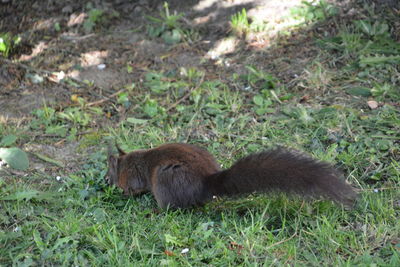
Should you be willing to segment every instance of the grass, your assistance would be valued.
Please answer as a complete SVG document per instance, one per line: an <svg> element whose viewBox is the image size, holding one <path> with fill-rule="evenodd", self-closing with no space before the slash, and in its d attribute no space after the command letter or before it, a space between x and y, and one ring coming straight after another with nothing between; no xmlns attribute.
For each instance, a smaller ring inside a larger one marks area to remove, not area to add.
<svg viewBox="0 0 400 267"><path fill-rule="evenodd" d="M76 153L84 158L77 170L64 172L49 162L45 170L32 170L24 175L3 168L0 180L0 265L31 266L39 265L112 266L147 266L164 265L219 266L298 265L351 266L355 265L400 266L400 141L399 78L398 58L400 50L391 37L393 28L388 21L372 24L366 21L339 25L337 35L317 37L315 41L319 52L317 59L309 65L294 89L271 74L254 66L247 66L245 75L234 77L230 84L217 79L207 80L199 69L182 69L180 75L156 70L148 72L143 82L127 93L119 94L117 102L108 107L90 108L83 98L73 98L77 105L60 110L47 106L37 110L22 124L8 122L0 124L0 136L14 135L18 144L53 143L62 139L67 143L79 142ZM189 210L158 210L154 198L149 194L134 198L124 198L118 189L106 187L103 180L106 170L106 143L115 139L126 151L155 146L168 142L189 142L205 147L226 167L245 155L276 145L290 146L312 154L316 158L330 162L343 170L347 179L360 190L360 197L354 209L348 210L324 200L305 201L296 197L257 194L235 199L219 199L202 207ZM128 112L107 126L98 127L95 122L124 107ZM379 108L368 109L367 100L379 101ZM50 135L57 140L31 138Z"/></svg>

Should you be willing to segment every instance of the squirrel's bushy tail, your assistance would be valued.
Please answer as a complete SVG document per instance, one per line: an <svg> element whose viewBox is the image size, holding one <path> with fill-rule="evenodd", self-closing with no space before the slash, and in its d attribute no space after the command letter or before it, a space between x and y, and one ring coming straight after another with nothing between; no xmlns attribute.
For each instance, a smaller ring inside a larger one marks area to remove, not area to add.
<svg viewBox="0 0 400 267"><path fill-rule="evenodd" d="M333 168L330 164L316 160L297 151L280 148L275 149L248 156L238 161L230 168L209 176L207 180L207 184L214 195L219 196L225 195L229 196L247 193L260 192L276 191L299 194L303 196L321 196L326 197L349 206L353 204L356 197L356 194L352 187L340 179L341 173Z"/></svg>

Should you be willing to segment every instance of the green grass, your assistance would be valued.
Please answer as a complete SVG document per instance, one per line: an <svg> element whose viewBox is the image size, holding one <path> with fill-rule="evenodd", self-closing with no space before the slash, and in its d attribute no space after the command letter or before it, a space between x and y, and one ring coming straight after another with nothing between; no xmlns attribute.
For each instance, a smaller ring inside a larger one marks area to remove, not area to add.
<svg viewBox="0 0 400 267"><path fill-rule="evenodd" d="M202 71L194 69L182 69L180 74L152 69L135 88L119 95L115 103L97 108L88 107L84 99L75 99L78 105L61 110L47 106L37 110L23 124L0 123L0 137L11 135L17 138L11 145L51 144L62 139L67 143L80 142L76 152L83 159L77 171L62 171L48 161L47 170L32 170L25 175L7 170L0 170L0 266L68 265L83 266L182 266L267 266L271 265L316 266L400 266L400 111L397 104L400 98L399 83L399 63L400 50L391 36L393 24L383 21L375 24L361 22L338 25L338 32L333 36L318 36L315 41L320 53L299 79L301 86L294 87L281 81L273 74L247 65L246 74L234 77L229 83L219 80L206 80ZM278 145L293 147L311 154L316 158L330 162L343 171L347 180L360 190L360 196L354 209L348 210L324 200L307 201L284 195L252 195L235 199L218 199L202 207L189 210L158 210L156 202L150 194L134 198L124 198L119 189L107 187L103 180L106 170L106 143L115 139L124 150L153 147L168 142L187 142L206 147L225 168L245 155ZM98 127L96 123L113 112L109 124ZM378 109L368 109L367 100L379 101ZM312 97L303 104L298 103L306 93ZM126 109L127 113L120 117L116 110ZM55 140L34 138L49 135Z"/></svg>
<svg viewBox="0 0 400 267"><path fill-rule="evenodd" d="M230 22L231 28L234 34L240 37L241 36L245 34L250 30L250 26L249 19L248 20L246 9L243 8L241 11L231 16L231 20Z"/></svg>

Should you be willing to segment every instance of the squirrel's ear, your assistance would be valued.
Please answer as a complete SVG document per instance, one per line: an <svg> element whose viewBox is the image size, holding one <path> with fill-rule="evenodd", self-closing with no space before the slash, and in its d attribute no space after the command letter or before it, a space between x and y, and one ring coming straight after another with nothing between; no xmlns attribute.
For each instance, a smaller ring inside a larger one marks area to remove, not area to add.
<svg viewBox="0 0 400 267"><path fill-rule="evenodd" d="M125 152L121 149L117 143L115 143L115 144L120 156L126 155L126 152Z"/></svg>

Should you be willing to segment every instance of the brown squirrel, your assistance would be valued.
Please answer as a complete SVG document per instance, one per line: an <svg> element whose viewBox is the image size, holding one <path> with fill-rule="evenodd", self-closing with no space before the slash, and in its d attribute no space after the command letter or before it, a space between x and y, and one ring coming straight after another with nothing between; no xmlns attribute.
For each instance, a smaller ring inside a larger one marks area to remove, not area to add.
<svg viewBox="0 0 400 267"><path fill-rule="evenodd" d="M177 143L162 145L153 149L137 150L127 154L117 146L119 153L118 157L112 155L111 146L109 150L108 161L109 167L106 179L109 185L115 185L123 189L124 195L136 195L151 191L160 207L185 208L201 205L208 201L212 200L213 196L229 196L259 192L277 191L300 194L304 196L323 196L340 203L347 205L352 205L356 197L356 193L350 185L339 179L340 173L327 163L315 160L297 151L279 148L251 155L239 160L229 169L221 170L213 156L205 150L194 145Z"/></svg>

